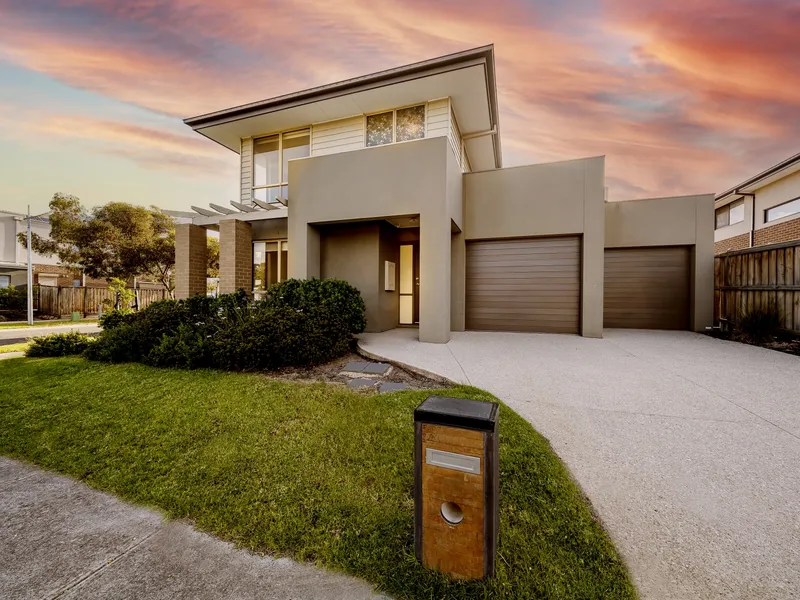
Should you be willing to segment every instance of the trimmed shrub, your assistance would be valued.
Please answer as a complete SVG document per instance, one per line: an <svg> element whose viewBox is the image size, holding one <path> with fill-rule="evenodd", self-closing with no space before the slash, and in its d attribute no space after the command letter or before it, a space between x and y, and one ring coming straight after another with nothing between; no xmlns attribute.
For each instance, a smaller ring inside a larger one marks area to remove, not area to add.
<svg viewBox="0 0 800 600"><path fill-rule="evenodd" d="M127 309L125 310L112 310L103 314L99 320L100 327L105 330L112 329L124 324L130 324L133 320L133 311Z"/></svg>
<svg viewBox="0 0 800 600"><path fill-rule="evenodd" d="M96 343L94 338L87 335L72 331L72 332L53 334L41 337L34 338L26 351L26 357L58 357L81 354Z"/></svg>
<svg viewBox="0 0 800 600"><path fill-rule="evenodd" d="M781 327L780 314L776 305L771 304L766 307L751 310L741 315L736 324L737 330L743 335L755 343L759 343L765 341L779 333Z"/></svg>
<svg viewBox="0 0 800 600"><path fill-rule="evenodd" d="M138 313L122 315L110 313L100 337L86 352L87 358L109 362L141 362L155 366L193 369L207 367L231 370L253 370L274 369L287 366L305 366L326 362L348 351L352 342L351 329L364 326L363 309L359 321L357 308L364 305L357 290L346 284L349 290L338 283L328 288L313 286L313 293L303 293L303 286L293 286L291 300L299 306L293 306L283 297L278 301L266 301L253 304L243 290L214 298L198 296L182 301L166 300L153 303ZM349 305L348 311L342 310L343 302ZM320 298L319 302L311 301L315 294Z"/></svg>
<svg viewBox="0 0 800 600"><path fill-rule="evenodd" d="M273 285L268 288L264 303L271 306L287 306L302 311L306 311L320 307L329 309L332 313L341 315L350 333L357 334L363 332L366 326L365 305L360 292L346 281L333 279L316 279L306 280L290 279Z"/></svg>

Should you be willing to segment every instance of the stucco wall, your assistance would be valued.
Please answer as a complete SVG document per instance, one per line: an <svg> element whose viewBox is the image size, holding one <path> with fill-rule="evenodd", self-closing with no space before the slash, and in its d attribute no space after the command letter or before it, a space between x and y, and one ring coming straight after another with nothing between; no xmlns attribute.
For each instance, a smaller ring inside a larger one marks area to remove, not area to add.
<svg viewBox="0 0 800 600"><path fill-rule="evenodd" d="M377 283L379 303L378 327L383 331L397 327L399 320L399 253L398 230L387 223L380 223L379 231L378 279ZM395 280L394 291L385 291L385 261L389 261L395 264Z"/></svg>
<svg viewBox="0 0 800 600"><path fill-rule="evenodd" d="M714 199L714 194L658 198L605 203L605 248L668 246L686 245L694 247L692 271L692 328L696 331L703 331L706 326L712 325L713 313Z"/></svg>
<svg viewBox="0 0 800 600"><path fill-rule="evenodd" d="M449 340L450 324L450 253L452 208L448 204L448 162L449 144L445 136L325 156L314 156L289 162L289 185L291 190L289 206L289 276L299 278L319 276L319 257L317 225L345 221L376 220L392 216L420 215L420 341L445 342Z"/></svg>
<svg viewBox="0 0 800 600"><path fill-rule="evenodd" d="M604 156L584 159L464 174L464 240L561 235L573 234L582 236L581 315L581 334L588 337L601 337L603 312L604 184Z"/></svg>
<svg viewBox="0 0 800 600"><path fill-rule="evenodd" d="M266 219L255 221L251 221L253 241L264 240L275 240L286 239L288 235L288 218L275 218L273 219Z"/></svg>

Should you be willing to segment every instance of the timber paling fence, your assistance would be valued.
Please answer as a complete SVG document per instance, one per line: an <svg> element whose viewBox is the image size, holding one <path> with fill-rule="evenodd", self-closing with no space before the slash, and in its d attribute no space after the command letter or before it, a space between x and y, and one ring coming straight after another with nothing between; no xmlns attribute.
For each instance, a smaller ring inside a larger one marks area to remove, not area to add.
<svg viewBox="0 0 800 600"><path fill-rule="evenodd" d="M735 322L743 315L751 311L776 307L780 317L782 327L791 331L800 332L800 240L786 243L729 252L715 257L714 266L715 290L714 294L715 322L722 320Z"/></svg>
<svg viewBox="0 0 800 600"><path fill-rule="evenodd" d="M113 304L115 300L115 293L105 288L73 287L37 286L37 291L34 295L34 307L38 309L39 314L45 314L57 317L61 317L76 312L81 312L84 316L98 313L98 307L105 299ZM155 301L165 299L169 297L166 290L150 289L137 289L140 310Z"/></svg>

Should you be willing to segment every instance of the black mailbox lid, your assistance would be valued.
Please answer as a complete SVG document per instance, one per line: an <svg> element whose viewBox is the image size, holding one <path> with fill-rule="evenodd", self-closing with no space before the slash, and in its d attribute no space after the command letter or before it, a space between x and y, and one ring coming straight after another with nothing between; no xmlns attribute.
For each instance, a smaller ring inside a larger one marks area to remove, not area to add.
<svg viewBox="0 0 800 600"><path fill-rule="evenodd" d="M431 396L423 402L415 409L414 416L415 422L452 426L487 431L494 431L500 406L496 403L449 397Z"/></svg>

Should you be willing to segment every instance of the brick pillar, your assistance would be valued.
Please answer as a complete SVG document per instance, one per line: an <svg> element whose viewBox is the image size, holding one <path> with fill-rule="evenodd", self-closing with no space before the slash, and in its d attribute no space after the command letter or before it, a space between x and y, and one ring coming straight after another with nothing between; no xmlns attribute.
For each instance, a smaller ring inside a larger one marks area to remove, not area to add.
<svg viewBox="0 0 800 600"><path fill-rule="evenodd" d="M253 285L252 280L253 259L252 252L252 229L250 223L234 219L226 219L219 222L220 233L220 274L219 293L232 293L241 288L251 294Z"/></svg>
<svg viewBox="0 0 800 600"><path fill-rule="evenodd" d="M175 298L184 299L197 294L206 294L207 254L207 238L205 228L191 224L177 224L175 231Z"/></svg>

